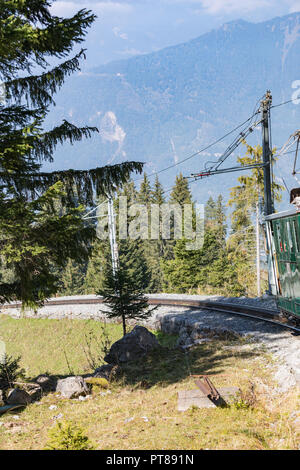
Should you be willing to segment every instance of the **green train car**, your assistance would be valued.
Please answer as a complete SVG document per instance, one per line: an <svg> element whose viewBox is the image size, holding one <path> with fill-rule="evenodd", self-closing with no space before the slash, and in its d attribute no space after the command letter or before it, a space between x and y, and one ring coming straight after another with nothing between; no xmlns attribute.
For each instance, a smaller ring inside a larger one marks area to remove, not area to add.
<svg viewBox="0 0 300 470"><path fill-rule="evenodd" d="M278 306L282 314L287 317L293 317L297 322L300 322L300 211L298 212L296 206L292 209L284 212L270 215L265 217L269 251L269 266L271 291L277 298Z"/></svg>

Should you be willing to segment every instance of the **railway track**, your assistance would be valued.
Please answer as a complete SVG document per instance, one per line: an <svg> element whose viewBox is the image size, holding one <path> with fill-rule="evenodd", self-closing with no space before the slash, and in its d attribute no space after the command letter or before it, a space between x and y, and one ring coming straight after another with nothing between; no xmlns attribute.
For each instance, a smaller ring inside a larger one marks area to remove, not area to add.
<svg viewBox="0 0 300 470"><path fill-rule="evenodd" d="M290 330L297 334L300 334L300 326L292 323L281 317L279 311L271 311L270 309L266 309L245 305L213 301L182 298L182 299L167 297L156 297L153 295L148 298L149 305L157 305L175 307L186 307L191 309L200 310L198 309L213 311L220 313L229 314L271 323ZM60 306L83 305L93 305L102 304L103 300L99 297L95 296L81 296L83 297L71 298L56 298L50 299L46 302L45 306ZM11 303L4 306L4 310L11 309L20 308L20 303Z"/></svg>

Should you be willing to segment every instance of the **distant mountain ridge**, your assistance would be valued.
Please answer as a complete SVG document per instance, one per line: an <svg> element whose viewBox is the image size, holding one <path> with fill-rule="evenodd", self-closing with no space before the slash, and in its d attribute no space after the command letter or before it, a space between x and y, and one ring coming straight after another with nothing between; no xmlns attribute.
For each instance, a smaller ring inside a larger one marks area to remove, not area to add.
<svg viewBox="0 0 300 470"><path fill-rule="evenodd" d="M249 117L267 89L271 89L275 104L291 99L295 84L300 78L299 56L300 48L300 12L255 24L240 20L227 23L219 28L187 42L147 54L93 68L90 73L70 77L57 97L57 105L51 113L49 123L65 118L77 124L96 125L100 130L100 134L73 147L65 146L56 153L56 166L62 168L73 167L82 168L133 159L147 162L146 171L150 173L171 165L221 136ZM290 134L300 127L300 105L291 104L274 109L272 116L274 145L280 146L286 141ZM236 175L222 175L197 185L196 197L204 200L213 185L216 192L228 192L228 188L236 181ZM201 169L205 161L215 155L207 153L160 175L165 184L172 183L177 172L181 171L186 175ZM293 185L286 158L278 163L277 174L284 176ZM221 153L231 141L234 135L209 152ZM260 134L255 132L251 141L254 145L260 142Z"/></svg>

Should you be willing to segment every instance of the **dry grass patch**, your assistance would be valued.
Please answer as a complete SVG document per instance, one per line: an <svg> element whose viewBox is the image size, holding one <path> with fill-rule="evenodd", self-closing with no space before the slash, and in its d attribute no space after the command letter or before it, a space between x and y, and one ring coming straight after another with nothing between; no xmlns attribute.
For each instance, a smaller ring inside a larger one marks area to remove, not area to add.
<svg viewBox="0 0 300 470"><path fill-rule="evenodd" d="M187 354L172 348L176 338L157 334L164 348L133 364L128 364L115 382L110 385L109 391L103 390L85 401L60 399L55 393L44 397L39 404L32 404L19 414L18 421L8 414L0 418L0 449L43 449L48 439L48 432L58 420L69 421L86 429L89 439L100 449L152 449L156 450L169 449L191 450L208 449L299 449L299 435L297 431L297 411L299 407L299 396L295 390L283 395L274 394L274 384L272 380L272 361L261 349L242 340L226 341L214 340L209 343L200 345ZM254 384L255 400L246 406L232 406L227 408L207 409L192 408L184 413L177 411L177 391L197 388L189 374L212 374L215 386L239 386L244 394L243 402L247 404L247 393ZM67 321L69 342L74 337L76 346L72 345L72 360L79 373L83 373L84 363L80 345L84 323ZM17 353L23 355L23 365L29 371L38 371L32 360L33 352L24 347L26 341L23 335L21 345ZM65 371L63 352L58 348L50 369L51 373L56 373L56 363L60 367L59 372ZM64 321L57 327L57 346L65 338ZM43 357L53 356L53 342L44 343ZM10 331L16 331L25 324L14 319L15 324L9 323ZM39 351L40 343L31 342L36 355ZM116 338L119 325L112 325ZM10 342L13 349L13 335L10 333ZM88 326L97 329L97 322L92 326L90 321ZM38 372L45 372L40 363ZM48 319L50 331L54 330ZM47 320L43 327L47 330ZM43 337L49 337L49 331ZM55 404L55 409L48 408Z"/></svg>

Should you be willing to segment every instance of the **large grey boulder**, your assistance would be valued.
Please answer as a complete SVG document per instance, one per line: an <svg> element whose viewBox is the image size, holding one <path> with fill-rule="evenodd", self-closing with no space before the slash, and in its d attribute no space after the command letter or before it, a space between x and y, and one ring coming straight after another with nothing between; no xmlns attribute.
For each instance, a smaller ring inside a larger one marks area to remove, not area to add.
<svg viewBox="0 0 300 470"><path fill-rule="evenodd" d="M74 377L69 377L65 379L58 380L57 384L56 391L60 393L62 397L70 399L71 398L76 398L82 395L87 395L89 392L89 387L81 376L72 376Z"/></svg>
<svg viewBox="0 0 300 470"><path fill-rule="evenodd" d="M27 405L31 403L32 401L31 396L26 391L19 388L15 388L15 389L10 390L7 395L6 403L9 405L16 405L18 404L23 405Z"/></svg>
<svg viewBox="0 0 300 470"><path fill-rule="evenodd" d="M153 334L144 327L140 326L136 326L132 331L116 342L112 345L109 352L104 359L107 363L112 364L117 364L136 360L149 352L154 349L160 347L160 346L154 334Z"/></svg>

